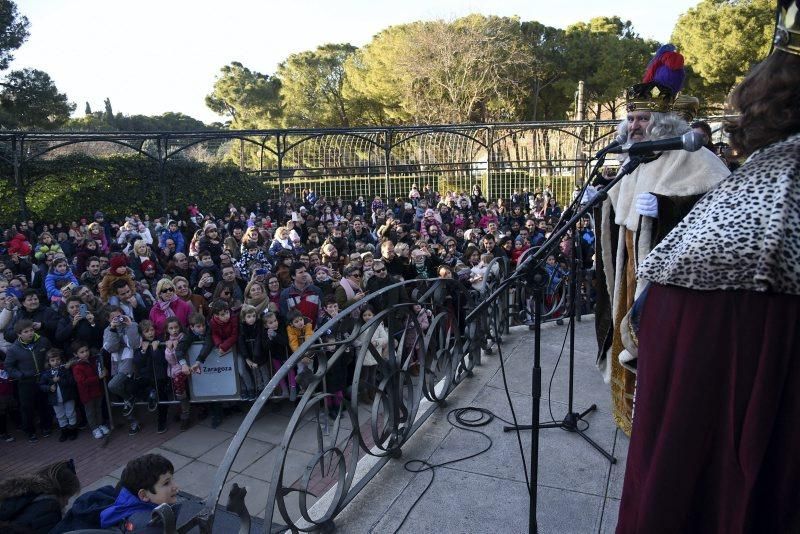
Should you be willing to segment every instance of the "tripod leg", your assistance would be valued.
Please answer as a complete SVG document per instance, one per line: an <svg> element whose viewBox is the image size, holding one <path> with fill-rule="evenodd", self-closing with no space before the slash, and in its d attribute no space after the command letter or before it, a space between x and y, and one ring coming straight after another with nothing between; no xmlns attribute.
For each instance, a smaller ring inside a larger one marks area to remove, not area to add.
<svg viewBox="0 0 800 534"><path fill-rule="evenodd" d="M588 414L593 411L597 410L597 405L593 404L590 406L585 410L579 414L578 415L577 419L582 419Z"/></svg>
<svg viewBox="0 0 800 534"><path fill-rule="evenodd" d="M605 450L585 433L584 431L576 428L575 431L585 440L599 452L609 460L611 464L616 464L617 462L616 458Z"/></svg>

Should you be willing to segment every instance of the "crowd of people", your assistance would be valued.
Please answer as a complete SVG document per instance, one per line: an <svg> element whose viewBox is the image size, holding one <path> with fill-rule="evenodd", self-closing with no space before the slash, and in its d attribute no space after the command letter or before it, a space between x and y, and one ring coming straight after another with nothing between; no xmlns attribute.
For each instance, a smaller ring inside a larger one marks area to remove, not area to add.
<svg viewBox="0 0 800 534"><path fill-rule="evenodd" d="M201 212L195 204L156 219L139 213L112 220L99 210L89 219L62 223L23 221L7 229L0 264L0 416L0 438L15 440L7 421L14 418L32 443L52 432L54 419L62 440L74 439L79 428L86 428L99 440L109 434L107 403L121 404L131 436L141 429L134 405L146 403L155 416L158 432L167 431L169 406L176 405L175 421L187 429L194 417L190 383L213 350L235 359L241 401L252 401L277 369L316 330L352 304L400 280L454 278L468 290L483 291L488 265L496 257L506 258L512 267L526 251L541 245L561 215L561 208L550 192L515 191L511 198L488 200L477 185L469 192L448 192L442 197L429 186L411 188L406 198L346 201L326 198L309 189L295 194L287 187L279 200L238 207L231 205L223 218ZM325 338L343 339L385 308L414 297L413 286L366 303ZM351 356L328 370L329 411L333 417L341 408L354 361ZM293 402L301 394L316 363L312 353L293 367L275 395ZM555 286L568 273L573 241L566 239L547 265ZM370 340L360 335L353 348L372 343L382 356L400 333L377 330ZM363 399L370 400L377 378L376 362L369 351L363 367ZM590 266L594 234L588 221L580 226L582 257ZM217 427L228 408L218 404L195 406L198 418L210 417ZM425 328L429 322L425 309L416 308L418 323ZM189 355L192 345L201 345L200 353Z"/></svg>

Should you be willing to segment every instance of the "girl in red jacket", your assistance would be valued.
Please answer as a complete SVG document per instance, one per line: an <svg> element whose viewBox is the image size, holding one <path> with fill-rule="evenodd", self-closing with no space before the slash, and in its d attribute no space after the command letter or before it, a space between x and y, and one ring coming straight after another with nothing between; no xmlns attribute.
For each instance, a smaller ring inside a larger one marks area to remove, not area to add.
<svg viewBox="0 0 800 534"><path fill-rule="evenodd" d="M247 393L254 388L252 377L243 357L234 350L237 346L239 333L238 320L231 317L230 305L225 300L217 299L211 304L212 318L210 324L213 344L218 350L221 356L231 355L236 358L236 366L243 400L249 400Z"/></svg>
<svg viewBox="0 0 800 534"><path fill-rule="evenodd" d="M103 387L101 381L105 376L105 370L101 368L99 374L95 361L91 356L88 344L81 340L76 340L71 344L71 349L77 361L72 365L72 373L76 383L80 400L84 407L87 421L95 439L101 439L110 433L108 427L102 424L102 409Z"/></svg>
<svg viewBox="0 0 800 534"><path fill-rule="evenodd" d="M211 326L211 331L213 344L219 351L220 355L226 355L236 346L238 339L238 321L231 319L230 306L226 301L219 299L213 302L211 306L212 315Z"/></svg>

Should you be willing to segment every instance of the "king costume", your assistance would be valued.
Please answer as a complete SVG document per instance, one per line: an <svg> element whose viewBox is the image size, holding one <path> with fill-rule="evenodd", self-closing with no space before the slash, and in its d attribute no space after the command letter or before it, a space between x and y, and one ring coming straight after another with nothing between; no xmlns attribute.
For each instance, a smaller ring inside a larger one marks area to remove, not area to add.
<svg viewBox="0 0 800 534"><path fill-rule="evenodd" d="M645 286L636 282L636 270L642 260L678 223L702 196L730 174L728 169L718 157L706 148L695 151L668 151L645 157L639 166L609 191L609 197L600 208L596 258L598 278L598 307L596 325L599 349L597 362L606 382L611 386L613 416L616 423L628 436L631 432L638 352L636 336L630 326L630 312ZM663 121L669 118L679 131L670 131L665 137L680 135L691 130L682 117L691 116L697 107L697 99L678 94L684 80L683 58L671 44L661 47L649 65L643 82L630 88L627 93L627 112L647 112ZM637 207L637 198L646 193L654 195L657 202L657 217L641 215Z"/></svg>

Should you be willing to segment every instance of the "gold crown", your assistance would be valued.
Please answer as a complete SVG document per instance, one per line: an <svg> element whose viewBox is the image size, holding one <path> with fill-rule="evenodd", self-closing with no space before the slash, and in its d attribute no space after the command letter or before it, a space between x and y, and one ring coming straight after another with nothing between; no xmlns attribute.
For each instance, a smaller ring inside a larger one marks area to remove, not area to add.
<svg viewBox="0 0 800 534"><path fill-rule="evenodd" d="M676 96L670 88L657 82L637 83L626 90L626 111L633 111L668 112L672 110L673 104Z"/></svg>
<svg viewBox="0 0 800 534"><path fill-rule="evenodd" d="M692 96L680 93L676 98L672 107L672 111L688 122L690 122L697 116L699 108L699 99Z"/></svg>
<svg viewBox="0 0 800 534"><path fill-rule="evenodd" d="M773 42L774 48L791 54L800 55L800 14L797 0L791 0L787 3L785 0L778 3L776 19L776 27Z"/></svg>

